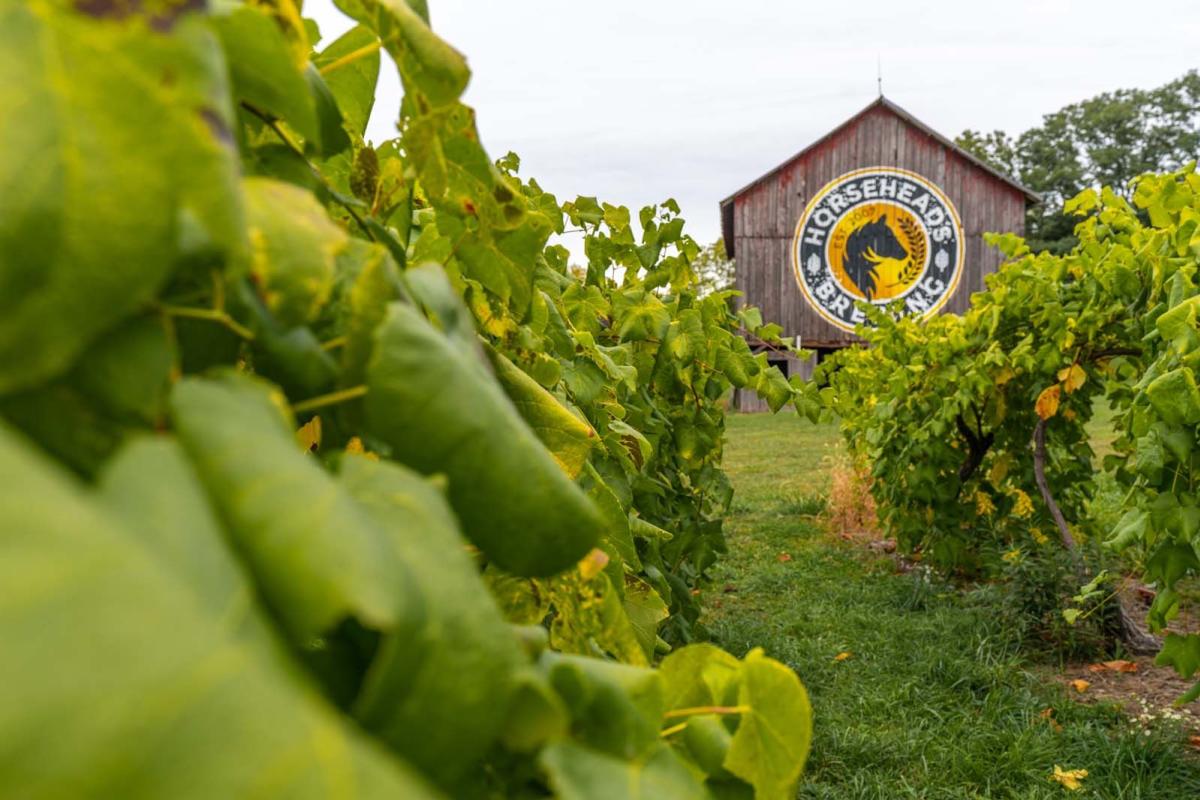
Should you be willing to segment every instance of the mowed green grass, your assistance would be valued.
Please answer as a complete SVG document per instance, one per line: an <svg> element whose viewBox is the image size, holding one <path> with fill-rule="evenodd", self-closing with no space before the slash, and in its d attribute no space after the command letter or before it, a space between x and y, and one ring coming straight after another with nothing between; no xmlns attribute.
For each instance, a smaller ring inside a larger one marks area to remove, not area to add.
<svg viewBox="0 0 1200 800"><path fill-rule="evenodd" d="M730 551L717 568L717 580L708 592L706 621L719 644L739 655L757 645L795 669L807 686L815 708L815 740L799 798L904 798L1143 798L1147 800L1192 800L1200 797L1200 760L1187 750L1178 731L1163 728L1148 736L1139 733L1112 708L1081 705L1026 673L1020 654L997 624L993 597L987 590L966 594L914 574L897 574L889 559L876 559L823 533L818 518L804 515L828 489L827 464L839 451L837 430L785 415L731 415L725 461L737 493L734 512L727 525ZM1069 792L1048 778L1056 766L1089 770L1081 792ZM1040 716L1051 707L1061 732Z"/></svg>

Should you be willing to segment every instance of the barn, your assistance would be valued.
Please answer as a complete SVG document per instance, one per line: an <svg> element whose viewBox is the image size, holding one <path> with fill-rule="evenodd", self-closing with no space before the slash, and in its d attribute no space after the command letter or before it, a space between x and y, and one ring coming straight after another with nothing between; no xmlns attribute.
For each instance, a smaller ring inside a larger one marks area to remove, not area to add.
<svg viewBox="0 0 1200 800"><path fill-rule="evenodd" d="M818 357L859 341L852 330L863 318L859 301L882 305L902 303L908 313L924 315L965 311L971 294L984 288L984 276L998 268L1002 255L983 241L984 232L1023 232L1026 206L1040 201L1038 195L978 159L882 96L809 146L721 201L722 234L727 254L736 262L736 285L746 303L761 308L764 318L783 327L783 335L818 353ZM813 366L780 356L776 363L790 373L808 373ZM758 399L740 391L735 403L744 410L759 410Z"/></svg>

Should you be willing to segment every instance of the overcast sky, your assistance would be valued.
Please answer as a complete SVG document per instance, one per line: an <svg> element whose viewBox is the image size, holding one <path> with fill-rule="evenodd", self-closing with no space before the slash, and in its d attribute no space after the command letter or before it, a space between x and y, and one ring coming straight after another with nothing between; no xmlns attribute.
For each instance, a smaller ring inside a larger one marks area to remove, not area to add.
<svg viewBox="0 0 1200 800"><path fill-rule="evenodd" d="M1153 0L1152 16L1126 0L1008 0L992 3L933 0L832 2L768 0L609 0L600 3L554 0L429 0L434 30L465 54L474 73L465 100L477 109L481 138L493 158L512 150L522 157L522 172L565 201L581 193L635 208L671 197L678 199L692 235L704 244L719 237L719 201L836 126L875 98L877 62L881 64L884 94L950 138L967 128L1020 132L1063 105L1115 88L1158 86L1199 65L1200 11L1198 0ZM367 137L377 142L393 136L399 101L398 79L387 63ZM318 20L326 43L352 25L326 0L306 0L305 14Z"/></svg>

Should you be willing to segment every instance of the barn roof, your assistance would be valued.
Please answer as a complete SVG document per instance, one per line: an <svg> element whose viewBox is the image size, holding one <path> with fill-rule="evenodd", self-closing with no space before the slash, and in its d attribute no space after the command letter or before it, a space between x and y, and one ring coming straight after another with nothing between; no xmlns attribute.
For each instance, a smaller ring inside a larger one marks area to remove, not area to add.
<svg viewBox="0 0 1200 800"><path fill-rule="evenodd" d="M928 135L960 157L999 181L1008 185L1023 194L1029 204L1041 203L1040 195L972 154L921 121L895 103L880 95L877 99L839 125L769 171L739 189L721 201L722 219L722 233L728 250L732 244L733 202L736 198L761 183L771 178L814 149L843 131L862 117L877 108L883 108L895 115L909 125Z"/></svg>

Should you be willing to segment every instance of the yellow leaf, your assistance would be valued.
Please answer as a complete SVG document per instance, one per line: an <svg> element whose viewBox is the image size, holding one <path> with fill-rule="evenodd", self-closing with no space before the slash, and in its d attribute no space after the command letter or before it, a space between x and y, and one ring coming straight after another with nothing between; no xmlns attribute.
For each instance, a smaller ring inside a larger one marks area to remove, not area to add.
<svg viewBox="0 0 1200 800"><path fill-rule="evenodd" d="M1079 389L1086 381L1087 375L1083 368L1078 364L1073 364L1068 367L1058 371L1058 378L1066 392L1069 394Z"/></svg>
<svg viewBox="0 0 1200 800"><path fill-rule="evenodd" d="M1079 693L1085 692L1090 686L1090 682L1083 679L1076 679L1071 681L1069 685Z"/></svg>
<svg viewBox="0 0 1200 800"><path fill-rule="evenodd" d="M304 450L308 452L314 452L319 448L321 440L321 421L319 416L315 416L296 431L296 437L297 441Z"/></svg>
<svg viewBox="0 0 1200 800"><path fill-rule="evenodd" d="M1051 706L1039 713L1039 718L1047 722L1055 732L1062 732L1063 726L1058 721L1054 719L1054 710Z"/></svg>
<svg viewBox="0 0 1200 800"><path fill-rule="evenodd" d="M1012 459L1008 452L1005 452L996 457L988 474L989 479L991 483L997 486L1001 485L1006 477L1010 468Z"/></svg>
<svg viewBox="0 0 1200 800"><path fill-rule="evenodd" d="M594 547L579 563L579 570L582 576L586 580L590 580L596 577L602 571L609 561L609 557L604 551Z"/></svg>
<svg viewBox="0 0 1200 800"><path fill-rule="evenodd" d="M835 661L840 662L849 659L852 655L849 651L844 651L837 654L834 658Z"/></svg>
<svg viewBox="0 0 1200 800"><path fill-rule="evenodd" d="M345 448L345 453L349 455L360 455L369 460L378 461L378 455L374 453L365 450L365 448L360 438L356 436L350 439Z"/></svg>
<svg viewBox="0 0 1200 800"><path fill-rule="evenodd" d="M1055 384L1043 390L1037 399L1035 406L1035 411L1041 419L1046 420L1054 416L1057 412L1059 404L1060 392L1060 384Z"/></svg>
<svg viewBox="0 0 1200 800"><path fill-rule="evenodd" d="M1070 791L1077 791L1082 789L1081 781L1089 775L1087 769L1064 770L1057 763L1054 767L1054 772L1049 779L1056 781Z"/></svg>
<svg viewBox="0 0 1200 800"><path fill-rule="evenodd" d="M1015 375L1014 371L1011 368L1006 366L1001 369L994 378L994 382L996 386L1002 386L1011 380Z"/></svg>

